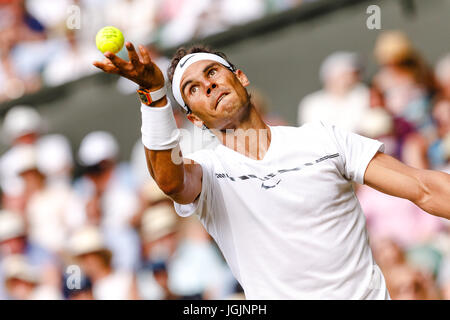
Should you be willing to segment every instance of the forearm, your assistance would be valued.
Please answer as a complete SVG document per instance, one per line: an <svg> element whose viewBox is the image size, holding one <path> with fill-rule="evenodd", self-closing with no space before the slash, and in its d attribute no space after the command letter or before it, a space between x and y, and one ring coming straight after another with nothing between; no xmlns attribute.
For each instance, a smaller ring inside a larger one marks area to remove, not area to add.
<svg viewBox="0 0 450 320"><path fill-rule="evenodd" d="M179 147L174 149L161 151L150 150L145 148L148 170L158 185L160 189L174 201L181 204L188 204L193 202L201 191L201 180L202 170L198 164L184 163Z"/></svg>
<svg viewBox="0 0 450 320"><path fill-rule="evenodd" d="M443 172L427 170L422 170L419 175L420 183L422 187L422 196L415 203L425 211L431 214L448 219L450 219L450 175Z"/></svg>
<svg viewBox="0 0 450 320"><path fill-rule="evenodd" d="M165 194L170 195L180 191L184 183L184 164L177 164L172 161L172 157L173 149L169 150L164 150L158 151L145 148L146 153L147 165L150 173L153 178L160 188Z"/></svg>

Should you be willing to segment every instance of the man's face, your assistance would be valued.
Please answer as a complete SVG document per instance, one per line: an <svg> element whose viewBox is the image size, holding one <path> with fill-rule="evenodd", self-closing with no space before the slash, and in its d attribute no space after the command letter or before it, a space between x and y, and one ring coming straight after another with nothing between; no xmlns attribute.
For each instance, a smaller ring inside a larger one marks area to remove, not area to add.
<svg viewBox="0 0 450 320"><path fill-rule="evenodd" d="M184 100L191 109L193 114L188 115L189 120L193 122L199 121L205 124L208 128L221 130L231 128L245 115L248 110L250 99L245 87L249 85L249 81L242 71L238 70L234 73L219 63L211 60L204 60L192 64L184 73L180 85L180 89Z"/></svg>

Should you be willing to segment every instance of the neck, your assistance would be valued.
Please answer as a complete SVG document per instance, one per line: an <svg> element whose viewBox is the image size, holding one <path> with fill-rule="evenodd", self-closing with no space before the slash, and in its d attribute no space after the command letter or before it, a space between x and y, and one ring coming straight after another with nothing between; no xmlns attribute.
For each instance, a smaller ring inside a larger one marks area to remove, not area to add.
<svg viewBox="0 0 450 320"><path fill-rule="evenodd" d="M263 159L270 145L271 139L271 132L268 126L262 119L255 107L251 104L244 115L240 119L233 123L225 129L221 130L212 130L213 134L216 135L223 145L252 159L260 160Z"/></svg>

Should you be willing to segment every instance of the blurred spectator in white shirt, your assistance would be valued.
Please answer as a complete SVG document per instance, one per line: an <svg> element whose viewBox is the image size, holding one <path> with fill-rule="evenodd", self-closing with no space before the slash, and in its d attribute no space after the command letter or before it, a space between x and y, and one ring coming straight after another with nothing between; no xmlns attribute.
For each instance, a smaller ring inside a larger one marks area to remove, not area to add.
<svg viewBox="0 0 450 320"><path fill-rule="evenodd" d="M70 6L76 3L72 0L60 0L56 1L52 0L25 0L27 11L35 17L39 21L44 25L47 31L51 37L58 37L63 35L66 27L66 23L69 16L69 10Z"/></svg>
<svg viewBox="0 0 450 320"><path fill-rule="evenodd" d="M369 90L361 81L361 66L358 58L356 54L349 52L335 52L326 58L320 69L320 75L324 88L303 98L298 108L298 125L314 121L323 121L335 125L352 132L357 132L361 123L361 119L364 113L369 107Z"/></svg>
<svg viewBox="0 0 450 320"><path fill-rule="evenodd" d="M236 0L221 0L220 12L222 20L225 22L227 27L245 24L252 21L263 17L266 12L266 6L264 0L248 0L244 1Z"/></svg>
<svg viewBox="0 0 450 320"><path fill-rule="evenodd" d="M44 130L44 123L38 112L33 108L29 106L15 106L8 111L4 118L2 130L2 137L5 143L11 147L0 157L0 182L3 192L3 197L2 202L5 208L24 213L26 204L24 196L24 187L23 182L15 170L16 166L16 162L14 154L14 150L17 146L26 145L35 145L39 139Z"/></svg>
<svg viewBox="0 0 450 320"><path fill-rule="evenodd" d="M122 30L127 40L134 43L145 44L153 41L156 22L156 13L161 0L154 0L150 1L146 0L114 0L108 2L108 4L105 8L108 25L112 25Z"/></svg>
<svg viewBox="0 0 450 320"><path fill-rule="evenodd" d="M212 3L212 0L188 0L180 1L177 1L176 11L171 11L171 18L162 27L159 33L159 40L162 46L167 47L175 46L185 42L193 38L197 31L200 16L207 10ZM166 5L173 5L171 2ZM163 7L162 11L167 11Z"/></svg>
<svg viewBox="0 0 450 320"><path fill-rule="evenodd" d="M48 62L43 71L43 77L44 81L47 86L57 86L97 72L97 69L92 66L92 61L101 58L101 53L92 44L88 45L79 40L80 32L76 30L65 29L65 39L60 44L57 50L55 50Z"/></svg>
<svg viewBox="0 0 450 320"><path fill-rule="evenodd" d="M55 253L61 254L63 250L63 243L74 223L74 219L80 219L79 213L82 208L80 199L78 199L71 187L72 158L70 147L66 138L60 135L48 135L40 139L32 152L34 151L35 155L29 154L25 152L21 155L22 159L30 156L29 168L24 167L21 171L28 170L28 175L36 176L35 180L39 181L39 187L29 199L26 209L26 215L28 223L29 237L35 243ZM20 174L24 176L26 172ZM24 160L18 160L19 163ZM25 183L28 183L25 178Z"/></svg>
<svg viewBox="0 0 450 320"><path fill-rule="evenodd" d="M40 280L41 284L50 290L54 290L58 291L60 287L60 282L59 263L56 257L43 248L30 241L27 235L25 221L19 214L7 211L0 211L0 262L14 255L23 255L27 263L34 268ZM7 276L8 271L0 267L0 296L5 293L4 288L2 287L5 271Z"/></svg>
<svg viewBox="0 0 450 320"><path fill-rule="evenodd" d="M103 131L96 131L90 133L83 138L78 153L79 160L85 171L84 175L76 181L74 186L75 190L82 199L84 204L84 209L82 213L84 223L99 226L104 235L106 244L114 252L113 263L114 267L127 270L135 270L139 259L139 239L130 222L133 216L139 207L139 201L131 182L130 171L127 165L117 163L119 148L117 141L111 134Z"/></svg>

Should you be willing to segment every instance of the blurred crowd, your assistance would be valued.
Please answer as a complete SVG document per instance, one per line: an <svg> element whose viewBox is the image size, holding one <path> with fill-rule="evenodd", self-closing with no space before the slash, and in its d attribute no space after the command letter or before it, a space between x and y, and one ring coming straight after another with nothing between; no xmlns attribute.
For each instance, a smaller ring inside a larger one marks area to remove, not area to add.
<svg viewBox="0 0 450 320"><path fill-rule="evenodd" d="M291 8L309 0L151 0L0 0L0 102L18 98L25 94L36 92L42 87L60 85L98 71L90 63L102 57L95 45L95 35L103 26L112 25L122 30L127 41L142 44L153 44L159 47L168 47L177 45L194 38L200 38L226 30L231 27L261 18L265 15Z"/></svg>
<svg viewBox="0 0 450 320"><path fill-rule="evenodd" d="M414 168L439 170L450 173L450 54L442 56L433 67L427 63L406 35L399 31L387 31L380 34L374 46L374 56L378 64L378 71L365 82L362 59L354 52L336 52L329 55L321 65L320 78L324 88L303 98L298 106L298 125L311 121L323 121L362 135L385 142L385 152ZM425 213L410 201L388 196L366 186L357 185L355 189L364 212L374 255L386 278L392 299L450 299L450 221Z"/></svg>
<svg viewBox="0 0 450 320"><path fill-rule="evenodd" d="M243 293L213 241L195 217L179 219L170 200L159 189L148 173L142 143L137 141L127 161L119 161L119 145L111 133L103 131L88 132L74 152L73 145L62 133L47 133L43 118L34 107L21 105L9 109L2 122L1 133L9 149L0 156L0 299L243 299ZM168 46L176 45L195 37L202 37L302 3L296 0L174 0L156 1L134 0L36 0L16 1L0 0L0 91L0 100L12 99L47 86L58 85L95 72L90 63L100 55L93 45L94 34L107 22L123 30L128 40ZM298 125L312 121L323 121L385 143L385 152L413 167L450 172L450 54L444 55L431 67L404 33L396 31L382 32L373 47L379 69L366 81L363 58L355 52L333 52L323 62L318 73L324 88L304 97L298 105ZM392 299L450 299L450 222L425 213L409 201L388 196L365 186L355 185L356 191L365 215L374 257L384 273ZM193 127L179 110L174 110L177 125L195 139L183 139L180 146L185 154L218 143L210 133ZM264 94L256 88L251 88L253 102L269 125L288 125L287 121L273 113ZM68 10L72 4L81 8L81 30L67 29ZM167 70L170 61L152 48L153 58L162 69ZM134 92L135 85L121 78L116 88L125 93Z"/></svg>
<svg viewBox="0 0 450 320"><path fill-rule="evenodd" d="M16 106L9 110L3 121L2 134L11 146L0 158L1 191L0 230L0 299L225 299L241 295L241 290L214 243L196 218L180 220L175 212L172 201L163 194L147 172L143 145L137 141L129 161L118 162L119 146L114 136L106 131L89 132L83 139L74 158L69 140L62 134L45 134L41 116L34 108L27 106ZM75 160L82 169L74 179Z"/></svg>

